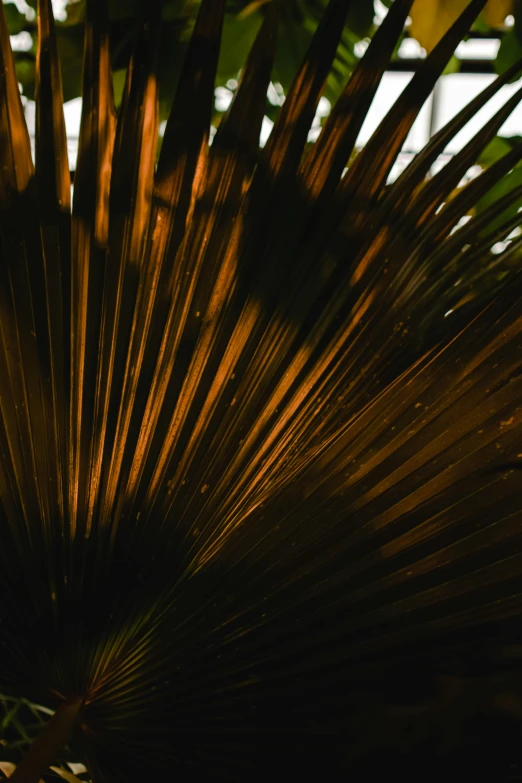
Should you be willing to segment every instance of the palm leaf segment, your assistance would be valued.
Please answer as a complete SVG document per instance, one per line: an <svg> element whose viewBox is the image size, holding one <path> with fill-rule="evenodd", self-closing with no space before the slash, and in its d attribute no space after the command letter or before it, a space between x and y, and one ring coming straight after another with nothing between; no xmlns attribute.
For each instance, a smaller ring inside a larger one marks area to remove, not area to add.
<svg viewBox="0 0 522 783"><path fill-rule="evenodd" d="M258 779L276 757L311 767L334 736L344 751L329 756L332 770L349 768L353 693L400 661L442 654L465 657L468 644L482 651L516 638L521 608L521 494L515 469L521 457L521 284L518 272L485 287L476 284L520 250L516 234L499 255L490 249L511 235L521 219L496 220L521 192L464 223L471 206L522 158L521 145L447 200L522 96L518 92L442 171L425 180L440 152L486 101L517 72L500 77L435 137L391 186L388 175L420 109L485 0L474 0L424 63L367 145L342 176L368 109L407 17L412 0L396 0L330 116L316 144L307 149L307 134L342 31L349 2L332 0L263 151L257 145L277 34L278 1L270 2L232 104L210 148L208 136L224 0L203 0L156 166L157 88L154 73L161 3L148 2L118 117L113 106L106 5L100 0L87 3L82 121L72 211L58 60L50 0L40 0L35 169L19 95L5 20L0 14L0 490L1 678L3 688L50 705L77 698L82 706L75 741L95 781L140 781L173 766L190 778Z"/></svg>

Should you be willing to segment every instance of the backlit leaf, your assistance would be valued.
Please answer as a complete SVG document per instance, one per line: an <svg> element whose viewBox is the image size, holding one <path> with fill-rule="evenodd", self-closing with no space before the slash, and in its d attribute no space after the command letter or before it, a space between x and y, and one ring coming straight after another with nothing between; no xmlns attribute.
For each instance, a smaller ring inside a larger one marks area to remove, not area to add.
<svg viewBox="0 0 522 783"><path fill-rule="evenodd" d="M495 62L495 67L498 73L503 73L515 62L522 60L522 42L520 38L519 33L516 28L507 31L502 40Z"/></svg>
<svg viewBox="0 0 522 783"><path fill-rule="evenodd" d="M451 26L469 3L469 0L415 0L410 12L411 20L410 33L427 51L431 51L438 42Z"/></svg>
<svg viewBox="0 0 522 783"><path fill-rule="evenodd" d="M508 15L512 14L514 10L514 0L489 0L489 1L484 10L484 17L487 23L492 27L501 27L503 26Z"/></svg>
<svg viewBox="0 0 522 783"><path fill-rule="evenodd" d="M432 49L469 3L471 0L415 0L411 10L411 20L410 32L428 52ZM492 27L501 26L513 9L513 0L488 0L483 12L485 20Z"/></svg>

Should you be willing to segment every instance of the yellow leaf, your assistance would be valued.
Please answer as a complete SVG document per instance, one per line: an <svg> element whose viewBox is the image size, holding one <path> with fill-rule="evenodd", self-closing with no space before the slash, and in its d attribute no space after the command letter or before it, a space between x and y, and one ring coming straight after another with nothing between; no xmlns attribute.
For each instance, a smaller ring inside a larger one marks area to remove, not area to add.
<svg viewBox="0 0 522 783"><path fill-rule="evenodd" d="M0 771L4 774L6 778L10 778L15 770L17 766L13 763L5 761L0 761ZM39 783L44 783L46 782L40 779Z"/></svg>
<svg viewBox="0 0 522 783"><path fill-rule="evenodd" d="M503 27L506 17L512 13L514 9L514 0L489 0L484 10L484 17L488 25L492 27Z"/></svg>
<svg viewBox="0 0 522 783"><path fill-rule="evenodd" d="M0 761L0 770L5 776L6 777L10 777L15 769L16 765L10 762L4 761Z"/></svg>
<svg viewBox="0 0 522 783"><path fill-rule="evenodd" d="M427 52L431 51L467 6L470 0L415 0L410 12L411 22L410 33ZM494 4L499 0L493 0Z"/></svg>

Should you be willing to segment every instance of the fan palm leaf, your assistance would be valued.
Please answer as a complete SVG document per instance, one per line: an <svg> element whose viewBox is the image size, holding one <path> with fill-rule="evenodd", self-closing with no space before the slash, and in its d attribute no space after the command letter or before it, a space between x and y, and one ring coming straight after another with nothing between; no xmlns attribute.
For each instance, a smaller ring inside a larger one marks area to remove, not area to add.
<svg viewBox="0 0 522 783"><path fill-rule="evenodd" d="M225 1L203 0L156 165L158 106L156 75L161 2L147 2L118 115L113 104L106 2L87 2L82 117L72 207L58 58L50 0L40 0L34 168L3 10L0 17L0 681L3 690L58 710L13 780L38 780L70 736L93 781L128 782L182 774L184 780L260 780L288 766L294 776L315 769L329 779L355 767L359 719L393 678L429 682L478 658L491 667L520 641L522 555L521 410L522 280L514 265L499 281L494 273L520 248L519 217L495 220L522 197L520 188L468 220L470 209L522 159L521 144L462 188L462 179L522 97L518 91L444 168L433 174L433 165L454 136L522 67L500 76L441 130L392 183L389 173L424 102L486 0L472 0L422 65L365 147L353 157L356 140L413 2L396 0L314 143L307 146L307 135L340 39L350 2L331 0L263 150L258 145L277 36L279 0L263 4L264 20L229 109L209 147L209 126Z"/></svg>

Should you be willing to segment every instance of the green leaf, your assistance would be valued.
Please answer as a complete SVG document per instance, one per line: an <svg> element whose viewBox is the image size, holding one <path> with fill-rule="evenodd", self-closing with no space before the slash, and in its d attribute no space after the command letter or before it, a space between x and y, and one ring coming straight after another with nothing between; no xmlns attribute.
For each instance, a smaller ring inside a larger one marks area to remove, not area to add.
<svg viewBox="0 0 522 783"><path fill-rule="evenodd" d="M26 28L27 20L24 14L22 14L14 3L10 2L4 4L4 9L9 30L10 35L16 35Z"/></svg>
<svg viewBox="0 0 522 783"><path fill-rule="evenodd" d="M479 201L476 208L477 214L479 214L518 187L522 186L522 166L519 164L486 194ZM519 211L521 204L516 201L492 221L482 232L484 235L500 227L506 221L510 218L515 217Z"/></svg>
<svg viewBox="0 0 522 783"><path fill-rule="evenodd" d="M446 75L457 73L460 71L461 63L460 59L454 55L453 55L446 66L442 74L443 76Z"/></svg>
<svg viewBox="0 0 522 783"><path fill-rule="evenodd" d="M63 94L65 103L81 95L82 81L84 35L84 28L83 24L75 24L68 27L64 27L60 25L56 25L56 32L58 51L61 67Z"/></svg>
<svg viewBox="0 0 522 783"><path fill-rule="evenodd" d="M369 35L373 25L375 13L374 4L374 0L357 0L357 2L350 3L346 22L347 26L357 37L362 39Z"/></svg>
<svg viewBox="0 0 522 783"><path fill-rule="evenodd" d="M484 16L484 12L481 12L477 18L472 26L471 30L481 33L490 33L490 25L486 21Z"/></svg>
<svg viewBox="0 0 522 783"><path fill-rule="evenodd" d="M514 27L517 33L519 40L522 40L522 0L515 0L514 5L514 16L515 22Z"/></svg>
<svg viewBox="0 0 522 783"><path fill-rule="evenodd" d="M522 59L522 42L516 29L512 28L503 37L495 62L495 67L498 73L504 73L514 63ZM516 81L518 77L514 77L511 81Z"/></svg>
<svg viewBox="0 0 522 783"><path fill-rule="evenodd" d="M312 40L313 31L304 25L297 23L291 18L285 17L281 22L273 74L274 80L281 83L286 94L289 86L292 82Z"/></svg>
<svg viewBox="0 0 522 783"><path fill-rule="evenodd" d="M10 710L6 712L2 719L0 726L0 731L3 732L8 728L12 720L13 720L21 706L21 702L15 701L13 705Z"/></svg>
<svg viewBox="0 0 522 783"><path fill-rule="evenodd" d="M121 69L119 70L113 71L113 81L114 99L116 107L119 107L121 103L126 77L126 70Z"/></svg>
<svg viewBox="0 0 522 783"><path fill-rule="evenodd" d="M22 56L15 57L15 68L18 81L23 85L23 91L26 96L30 98L34 98L35 74L36 65L34 56L29 53L24 52Z"/></svg>
<svg viewBox="0 0 522 783"><path fill-rule="evenodd" d="M236 78L245 61L252 46L262 21L262 16L257 13L251 13L239 22L235 16L226 15L224 21L222 43L218 65L217 84L225 84L228 79Z"/></svg>
<svg viewBox="0 0 522 783"><path fill-rule="evenodd" d="M85 20L86 8L86 0L69 0L66 5L66 11L67 15L65 20L61 22L61 26L65 27L78 24L83 24Z"/></svg>
<svg viewBox="0 0 522 783"><path fill-rule="evenodd" d="M186 17L191 17L195 18L200 0L165 0L162 6L162 17L164 21L173 21L178 20L181 16Z"/></svg>
<svg viewBox="0 0 522 783"><path fill-rule="evenodd" d="M496 136L486 147L479 156L477 160L478 164L485 168L490 166L509 152L513 145L510 142L506 137ZM513 141L517 141L521 137L513 137Z"/></svg>

